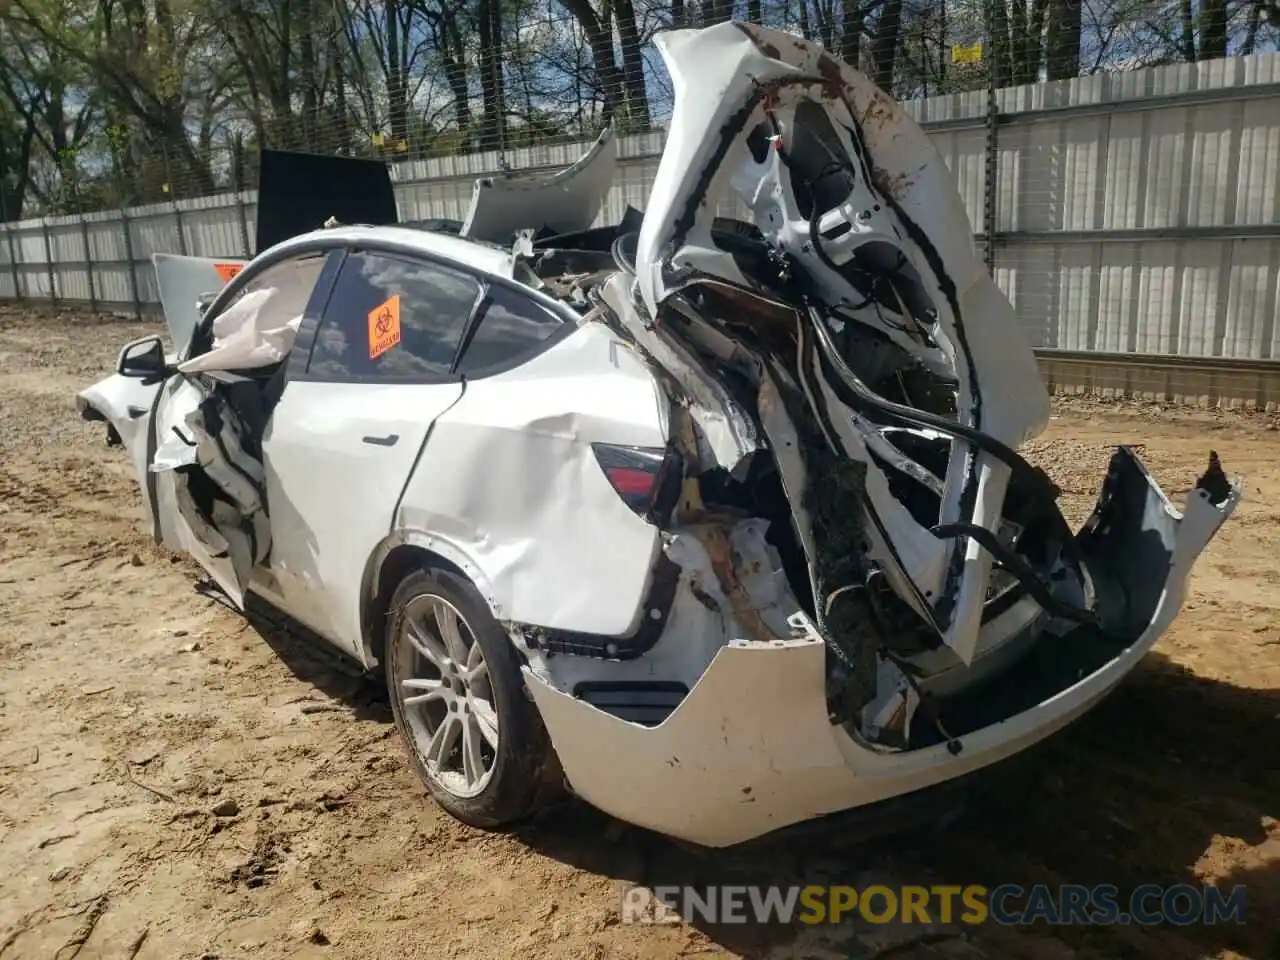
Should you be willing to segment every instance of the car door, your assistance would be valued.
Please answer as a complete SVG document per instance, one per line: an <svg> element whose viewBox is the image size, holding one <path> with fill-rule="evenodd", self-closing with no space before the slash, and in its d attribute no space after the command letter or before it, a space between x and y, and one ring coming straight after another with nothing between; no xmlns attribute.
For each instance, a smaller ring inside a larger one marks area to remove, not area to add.
<svg viewBox="0 0 1280 960"><path fill-rule="evenodd" d="M275 375L282 372L296 330L317 286L325 258L321 250L251 265L211 305L207 321L200 321L200 342L191 344L195 353L161 384L152 416L146 454L149 494L161 539L172 548L187 552L234 603L243 606L245 588L269 555L271 543L259 449L262 428L248 416ZM176 284L191 296L166 300L165 310L193 307L196 287L185 281ZM166 266L169 274L202 267L202 260ZM190 340L197 323L193 319L184 335Z"/></svg>
<svg viewBox="0 0 1280 960"><path fill-rule="evenodd" d="M262 449L273 542L271 568L278 605L347 652L361 655L361 588L367 559L389 534L398 501L436 418L458 401L463 390L460 376L450 372L466 323L483 294L480 282L466 273L437 262L369 249L352 250L344 259L315 330L304 370L291 372L264 435Z"/></svg>

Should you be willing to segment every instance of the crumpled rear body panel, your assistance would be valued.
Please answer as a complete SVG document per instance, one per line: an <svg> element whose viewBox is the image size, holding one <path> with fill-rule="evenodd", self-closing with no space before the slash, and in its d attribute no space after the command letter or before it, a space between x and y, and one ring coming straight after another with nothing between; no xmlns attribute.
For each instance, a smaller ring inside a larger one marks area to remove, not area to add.
<svg viewBox="0 0 1280 960"><path fill-rule="evenodd" d="M609 485L592 451L592 441L660 448L667 443L665 415L656 386L645 367L600 324L590 324L510 374L469 382L460 400L438 419L405 492L396 525L401 537L437 551L470 571L498 617L538 628L564 628L583 633L622 637L637 628L658 547L659 531L633 514Z"/></svg>
<svg viewBox="0 0 1280 960"><path fill-rule="evenodd" d="M732 189L747 203L767 243L797 263L814 297L826 308L878 329L933 371L947 370L954 379L958 423L1010 447L1038 433L1048 421L1048 401L1025 333L979 257L963 203L943 160L917 125L867 78L802 38L730 22L703 30L671 31L656 40L672 75L676 99L669 135L635 251L636 290L649 317L691 278L710 277L747 289L760 286L712 236L713 210ZM972 538L934 538L895 518L893 501L882 496L873 524L896 589L920 614L939 620L948 646L966 663L976 656L991 558ZM938 524L976 527L998 534L1010 476L1006 462L962 439L955 439L942 477ZM906 258L923 304L899 303L903 317L929 309L931 343L912 342L892 309L864 301L847 276L859 256L872 261L888 252ZM846 185L822 213L817 207L822 178L800 183L801 147L827 150L848 168ZM867 444L838 416L832 428L843 433L846 454L869 465L869 483L884 484L882 472L860 448Z"/></svg>
<svg viewBox="0 0 1280 960"><path fill-rule="evenodd" d="M681 267L713 247L708 233L715 202L740 183L759 188L765 164L755 162L744 139L748 130L766 116L760 95L820 103L836 117L845 143L865 173L853 195L863 203L857 241L887 240L907 254L927 286L951 342L962 392L972 394L961 406L982 430L1012 446L1039 433L1048 421L1048 401L1029 343L1009 301L994 283L974 244L971 224L951 173L927 136L895 101L860 74L813 43L787 34L735 22L706 29L665 32L655 38L671 73L677 97L667 145L657 173L637 247L636 270L639 293L651 313L665 297ZM982 404L981 382L999 382L999 398ZM717 272L734 270L722 256Z"/></svg>
<svg viewBox="0 0 1280 960"><path fill-rule="evenodd" d="M997 722L984 722L981 704L956 707L952 739L906 752L870 751L829 718L824 706L827 656L822 638L799 616L794 639L760 643L737 639L721 650L686 697L660 724L648 726L619 719L549 684L528 667L525 674L571 787L583 798L620 819L712 848L740 843L799 822L923 789L1001 760L1052 734L1094 705L1132 669L1167 628L1182 605L1192 564L1238 503L1238 488L1219 504L1201 487L1190 492L1183 512L1176 511L1133 455L1121 450L1082 541L1093 563L1123 571L1115 582L1125 597L1123 622L1110 621L1111 636L1070 633L1060 638L1059 665L1042 690L1016 672L1004 682L1015 688L1025 680L1025 707Z"/></svg>
<svg viewBox="0 0 1280 960"><path fill-rule="evenodd" d="M952 176L919 127L867 79L807 41L742 24L668 33L658 39L677 93L668 142L638 236L621 236L613 249L620 270L593 291L602 318L643 357L672 403L671 443L683 459L684 495L663 520L664 556L679 569L668 626L647 654L624 663L530 656L526 675L573 790L626 821L713 847L737 843L787 825L921 789L997 761L1054 732L1106 694L1163 632L1180 605L1192 563L1239 500L1214 456L1180 516L1129 451L1116 454L1092 523L1073 536L1055 502L1058 490L1015 451L1048 420L1048 399L1023 329L982 262ZM837 193L818 198L826 172L801 171L824 126L827 147L846 179ZM751 209L754 228L728 239L712 214L732 190ZM886 297L869 295L855 280L880 273L907 278ZM870 388L909 368L922 373L892 399ZM895 350L911 363L873 358Z"/></svg>

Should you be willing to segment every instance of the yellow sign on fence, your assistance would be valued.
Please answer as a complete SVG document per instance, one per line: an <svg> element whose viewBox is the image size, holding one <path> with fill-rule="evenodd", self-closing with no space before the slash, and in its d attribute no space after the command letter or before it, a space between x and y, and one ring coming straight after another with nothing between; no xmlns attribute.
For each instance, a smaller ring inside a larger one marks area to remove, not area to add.
<svg viewBox="0 0 1280 960"><path fill-rule="evenodd" d="M952 63L966 63L981 62L983 53L983 46L981 41L967 46L959 45L952 45Z"/></svg>
<svg viewBox="0 0 1280 960"><path fill-rule="evenodd" d="M377 147L401 153L408 153L408 144L406 140L392 136L388 136L381 132L371 134L371 143Z"/></svg>

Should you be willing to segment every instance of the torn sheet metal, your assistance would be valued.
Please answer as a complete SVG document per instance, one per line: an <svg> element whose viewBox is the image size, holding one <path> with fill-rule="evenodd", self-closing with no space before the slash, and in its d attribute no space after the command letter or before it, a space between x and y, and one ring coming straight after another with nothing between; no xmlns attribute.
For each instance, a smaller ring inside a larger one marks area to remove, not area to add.
<svg viewBox="0 0 1280 960"><path fill-rule="evenodd" d="M818 105L836 120L840 149L856 160L855 209L837 211L847 229L845 246L864 244L872 239L886 240L906 254L927 287L957 364L963 392L975 390L974 379L999 381L1002 396L1020 401L995 404L981 418L980 427L1007 444L1016 444L1038 433L1048 422L1048 401L1023 330L977 253L968 216L947 166L920 127L866 77L827 54L820 46L785 33L732 22L701 30L660 32L654 39L673 78L676 99L667 142L650 197L635 253L639 292L651 314L667 295L684 247L716 251L710 237L712 211L746 169L775 166L777 159L768 153L758 162L748 142L749 133L787 100L791 116L806 105ZM802 250L810 229L795 224L794 189L783 189L774 176L774 201L767 206L756 196L756 224L811 266L818 258L814 250ZM737 273L727 253L719 256L727 275ZM981 407L974 397L963 406Z"/></svg>
<svg viewBox="0 0 1280 960"><path fill-rule="evenodd" d="M463 238L506 244L519 231L528 229L563 234L585 231L593 224L616 177L617 139L610 126L603 132L589 151L573 165L549 177L534 177L513 175L484 178L476 181L470 206L460 234Z"/></svg>
<svg viewBox="0 0 1280 960"><path fill-rule="evenodd" d="M681 392L689 414L696 423L697 465L703 471L719 466L735 476L741 476L752 454L760 448L760 441L753 422L718 379L693 355L680 337L675 337L664 327L646 323L634 306L627 291L627 277L622 274L616 274L599 288L600 299L612 310L612 317L626 335L659 366L659 370L674 379L673 389ZM703 326L696 314L685 314L687 323Z"/></svg>
<svg viewBox="0 0 1280 960"><path fill-rule="evenodd" d="M499 619L596 635L624 637L634 632L648 613L644 607L660 545L661 531L629 509L610 485L593 450L593 442L662 450L668 443L666 403L642 359L601 324L586 324L575 334L508 374L469 382L461 399L436 420L420 461L404 493L395 525L398 531L423 531L432 548L472 571ZM551 583L575 585L572 590L547 586Z"/></svg>
<svg viewBox="0 0 1280 960"><path fill-rule="evenodd" d="M948 369L955 380L958 422L1009 446L1040 432L1048 421L1048 400L1026 335L977 253L965 208L946 166L921 129L870 80L807 41L776 31L732 22L703 30L672 31L655 39L676 85L676 98L670 132L635 250L637 290L651 316L689 275L710 275L733 284L745 283L740 263L712 239L713 211L732 189L747 203L766 242L792 259L823 311L808 310L813 323L856 322L875 330L930 370ZM945 538L938 545L944 563L914 581L903 597L913 604L930 595L947 644L967 663L974 657L992 559L973 539ZM1003 462L959 438L951 446L938 523L975 526L996 532L1010 474ZM863 273L882 269L898 256L905 287L873 301L854 281ZM910 552L891 523L887 534L898 552Z"/></svg>
<svg viewBox="0 0 1280 960"><path fill-rule="evenodd" d="M973 771L1026 749L1087 711L1135 667L1181 609L1192 564L1236 506L1238 487L1216 505L1200 490L1192 491L1180 517L1140 468L1103 492L1099 505L1122 502L1128 521L1116 540L1094 547L1120 565L1165 570L1164 579L1143 592L1144 605L1128 639L1117 638L1107 659L1076 680L1065 680L1059 692L1010 718L927 748L895 753L869 750L829 720L825 710L826 650L820 638L792 639L763 645L737 641L720 650L695 686L664 722L653 728L621 720L552 686L526 667L525 674L568 781L576 794L619 819L699 844L718 848L749 840L791 824L918 790ZM1162 517L1162 543L1129 536L1142 524Z"/></svg>
<svg viewBox="0 0 1280 960"><path fill-rule="evenodd" d="M242 450L239 437L244 428L228 417L226 407L215 397L205 401L201 407L188 413L181 428L176 428L159 444L150 469L156 472L198 467L207 475L240 513L247 517L263 509L261 493L265 477L261 464ZM216 416L217 431L210 431L209 418Z"/></svg>
<svg viewBox="0 0 1280 960"><path fill-rule="evenodd" d="M655 681L687 691L696 685L718 652L738 636L756 629L762 643L787 638L795 633L789 621L800 609L775 550L767 541L768 523L758 519L715 518L702 523L682 526L664 534L662 548L665 559L679 571L679 581L656 643L643 656L626 659L558 655L537 647L528 648L526 632L516 631L515 636L534 672L557 689L571 693L594 686L651 684ZM651 722L660 722L664 716L652 716ZM720 559L713 559L713 547Z"/></svg>
<svg viewBox="0 0 1280 960"><path fill-rule="evenodd" d="M271 529L263 498L265 476L261 463L244 450L242 439L248 432L216 391L210 394L194 381L179 382L171 388L166 403L161 405L156 426L158 444L148 469L155 474L173 476L172 492L178 540L234 602L241 605L254 568L265 562L271 550Z"/></svg>

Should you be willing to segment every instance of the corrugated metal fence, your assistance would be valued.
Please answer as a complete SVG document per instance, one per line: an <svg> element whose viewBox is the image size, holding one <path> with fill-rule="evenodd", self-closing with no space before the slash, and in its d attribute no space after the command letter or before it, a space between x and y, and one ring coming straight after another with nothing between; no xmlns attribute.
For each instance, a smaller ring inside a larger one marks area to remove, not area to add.
<svg viewBox="0 0 1280 960"><path fill-rule="evenodd" d="M956 177L980 243L988 244L996 280L1012 299L1035 344L1072 366L1081 352L1178 358L1220 380L1234 361L1280 360L1280 53L1099 75L1066 81L940 97L905 105L929 132ZM0 296L76 301L133 314L158 302L150 256L154 252L243 257L255 232L255 191L114 211L20 222L0 227ZM404 163L394 168L401 219L463 218L475 178L500 170L496 153ZM662 133L623 138L619 176L601 220L617 219L628 204L643 209L662 146ZM505 157L513 169L550 170L572 163L586 147L573 145L519 150ZM1252 364L1241 399L1268 405L1278 399L1269 364ZM1148 360L1142 386L1125 375L1116 388L1157 395L1201 390L1184 376L1176 389L1161 384ZM1205 381L1204 392L1221 393L1224 387Z"/></svg>

